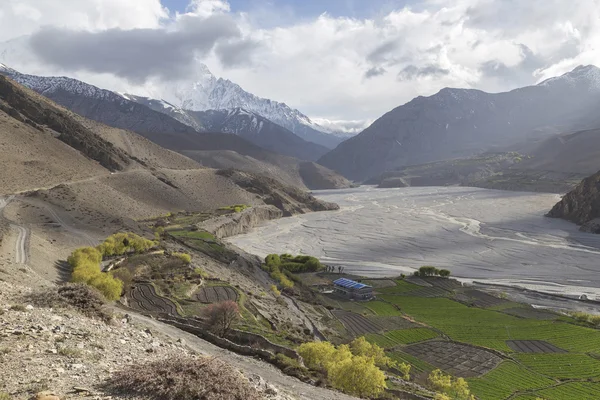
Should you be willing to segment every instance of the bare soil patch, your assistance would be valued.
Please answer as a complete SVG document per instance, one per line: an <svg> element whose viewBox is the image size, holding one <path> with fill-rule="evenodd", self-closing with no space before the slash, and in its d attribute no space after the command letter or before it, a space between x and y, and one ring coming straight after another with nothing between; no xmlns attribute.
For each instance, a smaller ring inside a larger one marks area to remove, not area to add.
<svg viewBox="0 0 600 400"><path fill-rule="evenodd" d="M458 377L475 377L487 373L496 367L503 359L491 352L464 344L444 341L430 341L409 346L404 349L405 352L422 360L446 372Z"/></svg>
<svg viewBox="0 0 600 400"><path fill-rule="evenodd" d="M508 303L510 302L508 300L499 298L478 290L468 290L463 293L470 297L470 302L474 305L478 307L485 308L497 306Z"/></svg>
<svg viewBox="0 0 600 400"><path fill-rule="evenodd" d="M547 342L539 340L509 340L505 343L513 350L517 352L524 353L567 353L567 351L559 348Z"/></svg>
<svg viewBox="0 0 600 400"><path fill-rule="evenodd" d="M177 307L174 302L169 299L159 296L156 292L155 288L150 284L138 284L130 291L129 298L129 304L132 308L146 312L166 313L176 315L178 314Z"/></svg>
<svg viewBox="0 0 600 400"><path fill-rule="evenodd" d="M208 304L213 303L221 302L229 300L236 302L239 296L238 293L234 288L227 286L212 286L210 287L204 287L199 290L194 296L199 302Z"/></svg>

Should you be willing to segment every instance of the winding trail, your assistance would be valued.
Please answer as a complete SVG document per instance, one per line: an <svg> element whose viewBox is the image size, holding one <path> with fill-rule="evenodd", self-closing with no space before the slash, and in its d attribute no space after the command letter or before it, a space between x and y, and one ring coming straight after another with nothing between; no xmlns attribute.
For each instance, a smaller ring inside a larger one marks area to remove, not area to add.
<svg viewBox="0 0 600 400"><path fill-rule="evenodd" d="M23 226L12 223L10 225L12 229L16 230L18 234L15 244L15 262L18 264L27 264L29 260L29 249L28 249L30 234L30 230ZM14 196L10 196L6 197L0 197L0 216L3 216L3 211L6 206L13 200Z"/></svg>

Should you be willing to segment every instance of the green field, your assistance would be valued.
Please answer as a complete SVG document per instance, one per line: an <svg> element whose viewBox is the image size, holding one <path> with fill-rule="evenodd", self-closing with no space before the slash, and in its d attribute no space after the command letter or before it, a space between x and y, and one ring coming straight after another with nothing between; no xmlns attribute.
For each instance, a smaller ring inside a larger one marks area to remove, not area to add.
<svg viewBox="0 0 600 400"><path fill-rule="evenodd" d="M586 400L595 400L600 399L600 383L596 382L576 382L572 383L567 383L551 388L535 392L535 395L528 397L522 396L515 398L521 400L534 400L537 398L541 398L545 400L565 400L569 399Z"/></svg>
<svg viewBox="0 0 600 400"><path fill-rule="evenodd" d="M378 293L387 294L393 294L408 293L418 289L422 287L408 282L404 280L395 280L396 286L392 287L376 289Z"/></svg>
<svg viewBox="0 0 600 400"><path fill-rule="evenodd" d="M470 307L446 298L421 298L406 296L400 296L384 295L383 299L398 305L404 312L417 320L439 329L455 340L482 346L506 352L513 352L505 343L506 340L545 340L563 349L575 352L600 352L600 331L560 321L556 321L525 319L512 316L491 310Z"/></svg>
<svg viewBox="0 0 600 400"><path fill-rule="evenodd" d="M472 378L467 380L473 393L481 399L490 400L500 400L505 399L517 391L522 391L541 388L549 386L556 382L551 379L539 374L532 373L525 368L511 361L505 361L495 369L480 378Z"/></svg>
<svg viewBox="0 0 600 400"><path fill-rule="evenodd" d="M204 231L200 231L178 230L171 230L167 232L173 236L177 238L199 239L212 241L216 240L215 236L208 232Z"/></svg>
<svg viewBox="0 0 600 400"><path fill-rule="evenodd" d="M397 316L402 314L396 307L388 303L383 302L379 301L372 301L367 303L366 307L373 311L376 315L383 316Z"/></svg>
<svg viewBox="0 0 600 400"><path fill-rule="evenodd" d="M404 329L391 331L384 334L369 334L364 337L370 342L378 344L381 348L388 349L404 344L410 344L432 339L439 336L438 334L430 329L426 328L412 328L408 329Z"/></svg>
<svg viewBox="0 0 600 400"><path fill-rule="evenodd" d="M569 354L562 353L558 354L515 354L515 358L524 365L535 371L548 376L563 379L590 378L600 376L600 361L584 354Z"/></svg>

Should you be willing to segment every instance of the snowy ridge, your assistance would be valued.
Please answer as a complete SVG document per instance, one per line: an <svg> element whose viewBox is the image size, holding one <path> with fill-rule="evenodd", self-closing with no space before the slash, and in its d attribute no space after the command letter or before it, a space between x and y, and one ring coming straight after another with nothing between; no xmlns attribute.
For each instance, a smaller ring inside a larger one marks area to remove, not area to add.
<svg viewBox="0 0 600 400"><path fill-rule="evenodd" d="M206 66L202 65L196 81L190 85L179 85L176 90L175 97L180 108L193 111L220 110L227 110L240 108L260 115L282 126L295 133L307 128L324 133L333 133L331 129L323 127L313 122L310 118L299 111L291 108L284 103L258 97L246 91L236 84L228 80L215 77Z"/></svg>
<svg viewBox="0 0 600 400"><path fill-rule="evenodd" d="M0 73L9 77L18 83L23 85L43 95L54 93L61 90L91 98L115 101L130 101L112 91L101 89L97 87L71 78L63 77L45 77L23 74L16 71L1 64L0 69Z"/></svg>
<svg viewBox="0 0 600 400"><path fill-rule="evenodd" d="M566 85L573 87L581 85L585 85L588 91L600 91L600 68L590 65L585 66L581 65L574 69L574 70L557 77L550 78L538 84L538 86L550 87L550 86L559 84Z"/></svg>

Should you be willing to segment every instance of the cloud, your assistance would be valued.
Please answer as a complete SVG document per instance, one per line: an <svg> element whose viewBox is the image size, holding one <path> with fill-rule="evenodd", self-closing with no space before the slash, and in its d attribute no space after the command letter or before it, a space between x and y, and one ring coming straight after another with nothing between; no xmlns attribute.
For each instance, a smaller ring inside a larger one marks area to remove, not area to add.
<svg viewBox="0 0 600 400"><path fill-rule="evenodd" d="M325 118L313 118L313 121L321 126L329 129L334 131L346 133L350 135L359 133L366 128L374 121L370 120L333 120Z"/></svg>
<svg viewBox="0 0 600 400"><path fill-rule="evenodd" d="M232 12L226 0L193 0L184 14L168 13L158 0L21 0L0 2L0 41L34 33L38 41L36 53L45 54L42 60L17 56L18 51L0 49L0 61L27 72L70 75L113 90L133 91L137 88L124 87L148 77L155 87L169 87L167 80L176 76L184 79L199 61L205 62L216 75L229 79L256 95L287 103L310 116L324 116L334 122L371 120L419 95L432 95L445 86L473 88L489 91L506 91L563 73L581 64L600 64L600 52L596 49L600 38L600 0L425 0L412 6L383 10L370 18L336 17L326 14L313 18L299 18L276 6L257 7L256 11L240 14ZM214 27L219 34L195 32L200 24L185 25L185 20L198 21L214 17L224 18ZM39 34L41 21L48 26ZM24 5L16 11L14 4Z"/></svg>
<svg viewBox="0 0 600 400"><path fill-rule="evenodd" d="M253 56L256 50L261 46L260 42L249 39L240 40L218 43L215 49L215 52L222 64L227 67L246 66L252 63Z"/></svg>
<svg viewBox="0 0 600 400"><path fill-rule="evenodd" d="M214 15L204 18L185 15L179 18L174 29L170 30L164 28L123 30L118 28L96 32L80 31L49 27L41 30L31 36L30 43L33 50L43 62L72 71L82 70L100 73L111 73L131 81L141 83L151 77L159 77L165 80L173 80L187 77L195 65L195 57L207 55L221 40L241 37L241 33L233 19L226 15ZM231 61L231 57L225 51L224 55Z"/></svg>
<svg viewBox="0 0 600 400"><path fill-rule="evenodd" d="M423 67L418 67L414 65L410 65L403 68L398 74L397 78L402 81L408 81L420 78L435 78L446 75L450 74L450 70L433 65L427 65Z"/></svg>
<svg viewBox="0 0 600 400"><path fill-rule="evenodd" d="M369 78L376 77L384 74L387 72L385 68L381 67L372 67L366 71L364 76L368 79Z"/></svg>

